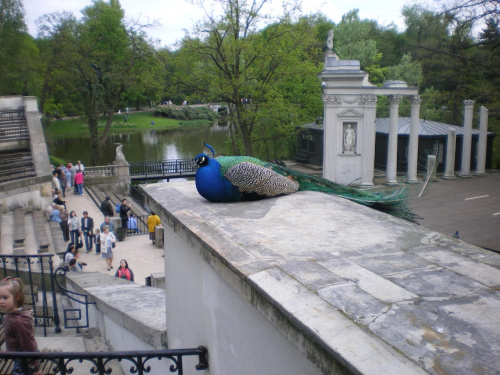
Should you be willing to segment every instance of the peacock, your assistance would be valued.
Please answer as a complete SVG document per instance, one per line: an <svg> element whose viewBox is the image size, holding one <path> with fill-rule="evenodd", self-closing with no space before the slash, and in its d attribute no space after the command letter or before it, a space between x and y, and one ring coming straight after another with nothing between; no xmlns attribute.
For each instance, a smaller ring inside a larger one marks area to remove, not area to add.
<svg viewBox="0 0 500 375"><path fill-rule="evenodd" d="M391 194L383 193L375 193L335 183L331 181L288 168L279 164L265 161L250 156L220 156L215 159L215 152L212 146L205 144L212 152L212 158L206 153L200 153L195 157L194 162L198 167L196 173L195 182L197 190L202 197L212 202L236 202L242 200L254 200L291 194L300 191L317 191L340 196L351 201L362 204L403 219L416 223L418 216L412 213L406 205L406 193L402 189Z"/></svg>

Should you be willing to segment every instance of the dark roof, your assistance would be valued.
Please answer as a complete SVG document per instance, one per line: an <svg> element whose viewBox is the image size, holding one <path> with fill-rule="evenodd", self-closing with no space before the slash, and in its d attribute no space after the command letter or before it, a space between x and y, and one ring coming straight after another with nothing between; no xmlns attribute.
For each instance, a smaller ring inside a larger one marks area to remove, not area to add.
<svg viewBox="0 0 500 375"><path fill-rule="evenodd" d="M456 129L456 135L462 136L464 132L464 128L462 126L452 125L434 121L419 119L419 136L440 136L447 135L450 128ZM410 117L398 117L398 123L399 129L398 134L403 135L409 135L411 119ZM388 134L389 132L390 118L376 118L376 132L379 133ZM324 124L309 123L301 126L309 129L318 131L319 130L324 130ZM472 129L472 134L475 135L481 133L476 129ZM489 135L494 133L488 132Z"/></svg>
<svg viewBox="0 0 500 375"><path fill-rule="evenodd" d="M419 119L419 136L440 136L447 135L451 127L455 130L457 135L464 135L464 129L462 126L452 125L434 121ZM403 135L410 135L410 129L411 117L398 117L398 128L399 126L398 134ZM389 134L390 118L376 118L376 132ZM472 134L480 134L479 130L472 129Z"/></svg>

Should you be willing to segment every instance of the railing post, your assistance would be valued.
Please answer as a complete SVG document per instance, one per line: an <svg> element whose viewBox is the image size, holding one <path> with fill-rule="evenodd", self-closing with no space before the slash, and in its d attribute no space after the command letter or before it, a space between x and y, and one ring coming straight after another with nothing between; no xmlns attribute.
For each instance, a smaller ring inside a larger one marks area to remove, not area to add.
<svg viewBox="0 0 500 375"><path fill-rule="evenodd" d="M55 329L55 333L61 333L60 322L58 311L56 295L55 286L55 282L54 280L55 276L53 268L53 262L52 257L50 257L49 264L50 273L51 285L52 293L53 305L54 321Z"/></svg>

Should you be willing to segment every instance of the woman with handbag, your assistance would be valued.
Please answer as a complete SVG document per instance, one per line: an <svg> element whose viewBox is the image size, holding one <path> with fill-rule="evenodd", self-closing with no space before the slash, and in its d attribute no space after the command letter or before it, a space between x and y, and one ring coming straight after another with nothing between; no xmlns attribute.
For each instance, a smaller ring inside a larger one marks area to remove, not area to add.
<svg viewBox="0 0 500 375"><path fill-rule="evenodd" d="M115 247L115 243L116 239L113 233L109 232L109 226L105 225L103 227L103 231L100 235L101 251L102 256L106 261L108 271L113 268L112 264L113 258L113 248Z"/></svg>

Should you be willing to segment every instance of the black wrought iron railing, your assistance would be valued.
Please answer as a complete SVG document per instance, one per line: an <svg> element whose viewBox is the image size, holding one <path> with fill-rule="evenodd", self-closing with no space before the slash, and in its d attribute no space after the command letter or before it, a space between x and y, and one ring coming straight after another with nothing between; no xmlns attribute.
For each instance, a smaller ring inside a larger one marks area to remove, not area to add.
<svg viewBox="0 0 500 375"><path fill-rule="evenodd" d="M129 172L131 177L152 178L171 178L189 176L194 176L197 166L193 164L193 160L186 160L177 159L173 160L170 160L150 162L129 162Z"/></svg>
<svg viewBox="0 0 500 375"><path fill-rule="evenodd" d="M130 364L129 373L141 375L148 373L176 373L180 375L184 374L184 357L197 357L196 370L208 370L208 353L205 347L201 346L197 348L164 350L108 352L73 352L8 352L0 353L0 370L2 374L7 373L12 367L13 361L17 361L26 371L23 373L29 373L28 364L35 360L41 360L40 368L44 374L59 374L63 375L72 373L77 365L80 370L87 368L90 374L108 375L112 373L111 362L115 361Z"/></svg>
<svg viewBox="0 0 500 375"><path fill-rule="evenodd" d="M8 276L19 278L22 280L25 287L25 303L27 307L33 310L35 326L44 328L44 336L47 336L47 327L55 326L55 333L61 332L54 280L53 276L54 274L52 254L41 254L39 255L0 255L0 278L4 278ZM0 311L0 316L6 312Z"/></svg>
<svg viewBox="0 0 500 375"><path fill-rule="evenodd" d="M147 211L149 212L150 210L146 203L146 198L144 194L138 189L130 184L128 184L129 188L129 196L138 204Z"/></svg>

